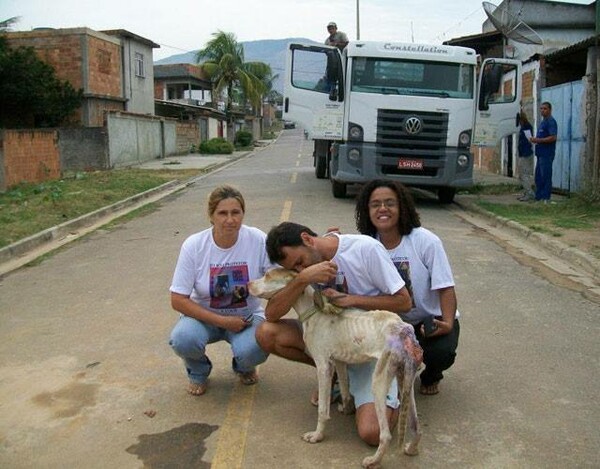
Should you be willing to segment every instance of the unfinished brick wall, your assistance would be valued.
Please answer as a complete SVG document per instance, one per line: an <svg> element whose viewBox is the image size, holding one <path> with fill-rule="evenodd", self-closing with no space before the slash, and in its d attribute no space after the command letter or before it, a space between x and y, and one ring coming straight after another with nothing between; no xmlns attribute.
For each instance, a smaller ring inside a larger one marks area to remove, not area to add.
<svg viewBox="0 0 600 469"><path fill-rule="evenodd" d="M77 34L61 34L54 31L33 31L27 32L10 33L8 36L10 47L32 47L40 59L53 67L59 79L69 81L75 89L84 88L81 70L82 56L81 39L81 35Z"/></svg>
<svg viewBox="0 0 600 469"><path fill-rule="evenodd" d="M61 174L60 169L60 158L58 144L58 134L56 130L5 130L2 135L2 141L4 173L4 187L9 188L22 182L31 182L35 183L59 178Z"/></svg>
<svg viewBox="0 0 600 469"><path fill-rule="evenodd" d="M92 36L87 36L88 72L88 92L99 95L122 97L123 93L121 86L122 65L120 45Z"/></svg>
<svg viewBox="0 0 600 469"><path fill-rule="evenodd" d="M178 154L184 154L188 153L192 145L197 147L200 143L200 131L198 121L186 121L184 122L178 121L176 125L176 145Z"/></svg>

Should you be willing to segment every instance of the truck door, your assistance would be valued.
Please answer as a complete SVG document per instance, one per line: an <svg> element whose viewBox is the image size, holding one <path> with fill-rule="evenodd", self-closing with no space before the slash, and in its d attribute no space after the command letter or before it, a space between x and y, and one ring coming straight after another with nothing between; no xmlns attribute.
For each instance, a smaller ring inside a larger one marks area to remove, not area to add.
<svg viewBox="0 0 600 469"><path fill-rule="evenodd" d="M342 57L340 51L335 47L295 44L289 44L286 61L286 79L284 85L284 100L283 119L297 121L308 133L311 139L338 140L342 138L344 102L344 86Z"/></svg>
<svg viewBox="0 0 600 469"><path fill-rule="evenodd" d="M521 75L521 62L516 60L500 59L485 59L481 68L478 86L478 95L475 122L475 136L472 144L484 146L495 146L501 138L512 134L518 131L522 84Z"/></svg>

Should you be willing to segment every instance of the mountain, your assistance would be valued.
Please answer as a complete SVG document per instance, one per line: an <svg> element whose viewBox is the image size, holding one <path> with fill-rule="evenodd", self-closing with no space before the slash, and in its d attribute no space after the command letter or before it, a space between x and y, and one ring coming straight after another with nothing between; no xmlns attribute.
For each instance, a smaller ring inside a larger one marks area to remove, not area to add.
<svg viewBox="0 0 600 469"><path fill-rule="evenodd" d="M271 66L273 74L279 76L274 82L274 89L283 94L283 79L285 71L285 63L287 44L294 42L309 44L319 44L316 42L306 38L287 38L283 39L261 40L241 42L244 48L245 61L258 61L266 63ZM160 65L182 63L196 63L196 55L199 49L194 51L173 55L154 62L155 65Z"/></svg>

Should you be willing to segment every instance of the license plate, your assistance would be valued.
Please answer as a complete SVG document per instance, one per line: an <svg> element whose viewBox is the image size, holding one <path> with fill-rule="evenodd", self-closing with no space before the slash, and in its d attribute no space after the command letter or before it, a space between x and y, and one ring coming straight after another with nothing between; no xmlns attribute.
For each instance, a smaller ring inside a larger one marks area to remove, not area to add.
<svg viewBox="0 0 600 469"><path fill-rule="evenodd" d="M423 168L423 160L417 159L407 159L403 158L398 160L398 168L401 169L418 170L422 170Z"/></svg>

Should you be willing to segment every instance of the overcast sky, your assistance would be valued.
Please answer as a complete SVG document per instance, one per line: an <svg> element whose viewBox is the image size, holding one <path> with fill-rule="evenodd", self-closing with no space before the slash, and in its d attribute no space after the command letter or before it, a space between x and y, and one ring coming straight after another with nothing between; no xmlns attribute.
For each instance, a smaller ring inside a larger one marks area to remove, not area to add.
<svg viewBox="0 0 600 469"><path fill-rule="evenodd" d="M29 30L39 27L68 28L85 26L95 30L112 29L124 29L160 44L162 48L154 50L154 59L158 60L172 55L202 48L217 30L234 33L239 41L304 37L321 42L327 36L326 23L336 20L339 30L346 32L351 40L357 38L356 15L356 0L119 0L0 0L0 21L15 16L22 17L12 30ZM486 17L480 0L360 0L360 38L364 40L385 40L439 44L451 38L480 33ZM592 0L573 0L569 3L590 4Z"/></svg>

